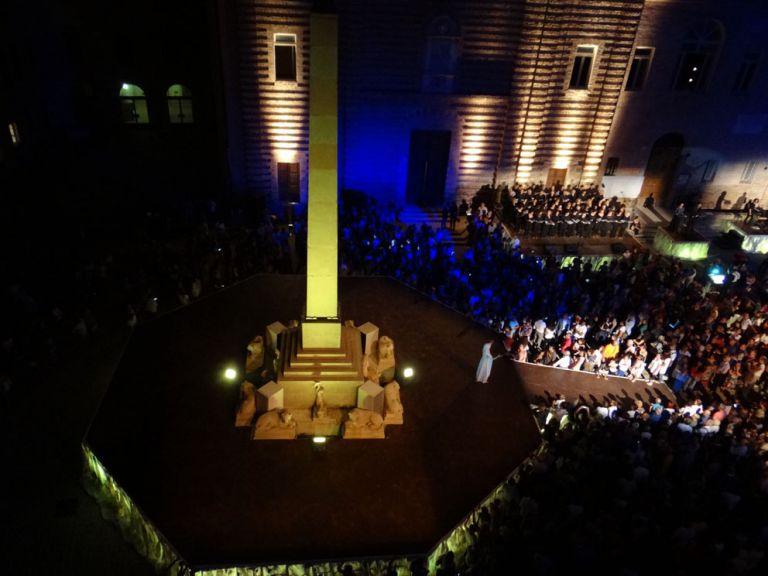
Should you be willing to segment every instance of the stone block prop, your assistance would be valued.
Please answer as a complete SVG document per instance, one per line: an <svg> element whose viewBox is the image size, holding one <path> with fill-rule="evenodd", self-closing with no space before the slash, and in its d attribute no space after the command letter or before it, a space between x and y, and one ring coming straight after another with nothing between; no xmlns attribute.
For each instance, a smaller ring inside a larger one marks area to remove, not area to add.
<svg viewBox="0 0 768 576"><path fill-rule="evenodd" d="M349 412L344 423L343 439L385 439L385 424L382 416L372 411L355 408Z"/></svg>
<svg viewBox="0 0 768 576"><path fill-rule="evenodd" d="M259 388L256 397L256 406L258 411L262 412L284 408L284 391L282 386L273 381L270 381Z"/></svg>
<svg viewBox="0 0 768 576"><path fill-rule="evenodd" d="M259 417L253 430L252 437L253 440L292 440L296 438L297 432L297 425L289 411L276 409L265 413Z"/></svg>
<svg viewBox="0 0 768 576"><path fill-rule="evenodd" d="M364 355L369 355L374 349L374 347L379 338L379 328L375 325L369 322L367 322L357 328L361 335L362 346Z"/></svg>
<svg viewBox="0 0 768 576"><path fill-rule="evenodd" d="M250 381L245 381L241 384L240 391L240 396L235 422L235 427L251 427L256 410L255 386Z"/></svg>
<svg viewBox="0 0 768 576"><path fill-rule="evenodd" d="M267 340L267 344L273 351L278 350L279 337L283 332L287 330L287 327L279 321L276 321L267 326L266 332Z"/></svg>
<svg viewBox="0 0 768 576"><path fill-rule="evenodd" d="M363 363L363 374L366 379L381 384L385 384L394 380L395 374L395 361L394 344L391 338L383 335L377 342L373 352L364 356Z"/></svg>
<svg viewBox="0 0 768 576"><path fill-rule="evenodd" d="M404 411L400 396L400 386L398 382L393 381L383 386L385 404L384 421L387 425L392 424L399 425L403 425L403 415Z"/></svg>
<svg viewBox="0 0 768 576"><path fill-rule="evenodd" d="M372 381L368 380L358 388L357 395L357 408L373 411L378 414L384 414L384 388Z"/></svg>
<svg viewBox="0 0 768 576"><path fill-rule="evenodd" d="M257 336L247 345L246 373L254 372L264 364L264 340L261 336Z"/></svg>

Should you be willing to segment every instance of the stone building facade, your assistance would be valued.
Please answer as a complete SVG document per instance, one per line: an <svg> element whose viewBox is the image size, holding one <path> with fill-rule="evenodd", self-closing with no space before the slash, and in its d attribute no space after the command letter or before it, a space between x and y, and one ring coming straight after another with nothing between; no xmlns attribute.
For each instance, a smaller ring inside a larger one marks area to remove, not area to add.
<svg viewBox="0 0 768 576"><path fill-rule="evenodd" d="M446 200L473 194L483 184L539 181L550 184L604 184L608 193L632 198L653 193L667 204L682 196L701 195L705 203L725 189L729 206L741 195L762 197L768 182L766 82L764 60L768 6L758 0L458 0L413 2L409 0L336 0L339 23L339 85L340 187L360 190L397 204L441 205ZM308 140L309 0L219 0L225 84L229 89L229 164L243 189L287 201L303 201L306 197Z"/></svg>

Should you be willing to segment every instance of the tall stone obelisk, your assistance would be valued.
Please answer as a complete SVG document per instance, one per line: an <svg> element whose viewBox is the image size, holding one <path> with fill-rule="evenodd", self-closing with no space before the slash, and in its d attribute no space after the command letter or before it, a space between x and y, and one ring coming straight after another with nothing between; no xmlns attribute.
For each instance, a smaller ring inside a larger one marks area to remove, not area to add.
<svg viewBox="0 0 768 576"><path fill-rule="evenodd" d="M302 344L304 348L339 348L341 335L338 305L338 176L337 171L338 127L337 95L338 81L338 63L337 18L335 14L312 12L310 27L310 75L309 170L306 309L302 324Z"/></svg>

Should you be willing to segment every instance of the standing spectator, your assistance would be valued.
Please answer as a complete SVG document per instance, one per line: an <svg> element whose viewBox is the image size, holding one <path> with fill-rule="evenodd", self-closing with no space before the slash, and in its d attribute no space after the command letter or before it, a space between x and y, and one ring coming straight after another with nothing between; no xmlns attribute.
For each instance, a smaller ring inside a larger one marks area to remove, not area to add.
<svg viewBox="0 0 768 576"><path fill-rule="evenodd" d="M465 216L465 217L469 215L470 213L470 209L469 205L466 200L467 199L462 199L461 203L459 207L459 214Z"/></svg>
<svg viewBox="0 0 768 576"><path fill-rule="evenodd" d="M670 228L673 233L678 233L682 228L686 213L685 208L685 204L681 202L678 206L674 209L673 216L670 222Z"/></svg>
<svg viewBox="0 0 768 576"><path fill-rule="evenodd" d="M727 194L727 193L724 189L719 195L716 201L714 209L718 211L722 210L722 206Z"/></svg>

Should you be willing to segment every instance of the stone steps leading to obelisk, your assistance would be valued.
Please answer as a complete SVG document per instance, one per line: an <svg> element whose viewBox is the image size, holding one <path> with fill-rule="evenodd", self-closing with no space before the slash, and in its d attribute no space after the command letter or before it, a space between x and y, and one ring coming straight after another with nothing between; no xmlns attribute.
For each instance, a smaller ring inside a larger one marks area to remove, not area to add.
<svg viewBox="0 0 768 576"><path fill-rule="evenodd" d="M338 349L324 348L308 349L301 346L301 329L293 329L284 335L280 354L287 356L281 366L278 376L278 381L283 387L285 405L297 408L311 408L315 402L317 393L315 383L323 386L326 404L330 407L347 406L355 406L357 399L357 389L364 382L362 374L362 348L359 333L356 329L343 327L341 345ZM356 345L360 350L355 350Z"/></svg>

